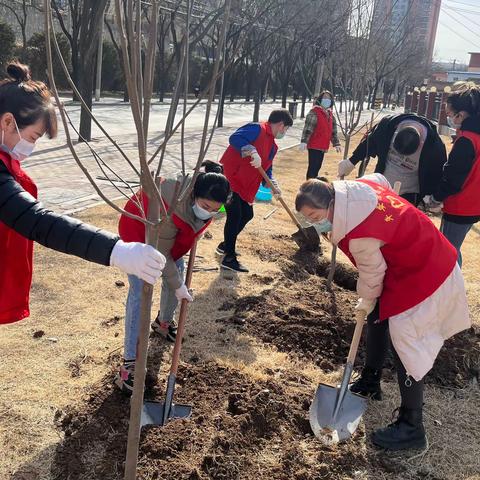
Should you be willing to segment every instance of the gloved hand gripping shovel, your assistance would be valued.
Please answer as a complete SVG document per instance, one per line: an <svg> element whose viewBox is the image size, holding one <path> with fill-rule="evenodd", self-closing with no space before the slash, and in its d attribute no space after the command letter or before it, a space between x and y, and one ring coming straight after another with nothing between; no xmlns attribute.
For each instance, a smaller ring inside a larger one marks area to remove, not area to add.
<svg viewBox="0 0 480 480"><path fill-rule="evenodd" d="M366 312L359 310L356 314L356 325L340 386L335 387L324 384L319 385L310 408L309 417L311 428L316 437L326 444L334 444L349 438L355 431L367 406L367 398L352 392L347 388L350 381L363 327L366 317Z"/></svg>
<svg viewBox="0 0 480 480"><path fill-rule="evenodd" d="M278 195L278 200L289 215L299 230L292 235L293 240L295 241L300 248L303 248L314 252L319 250L320 240L319 236L315 228L312 226L305 228L301 225L299 221L292 211L288 206L262 167L258 168L265 182L272 191Z"/></svg>
<svg viewBox="0 0 480 480"><path fill-rule="evenodd" d="M177 372L182 344L185 328L188 305L188 300L182 300L180 308L179 318L175 343L172 355L172 362L169 374L167 380L166 396L164 402L144 402L142 414L142 426L147 425L166 425L170 419L189 418L193 407L190 405L174 404L173 399ZM185 285L190 288L191 281L196 253L197 241L195 241L190 253L186 274Z"/></svg>

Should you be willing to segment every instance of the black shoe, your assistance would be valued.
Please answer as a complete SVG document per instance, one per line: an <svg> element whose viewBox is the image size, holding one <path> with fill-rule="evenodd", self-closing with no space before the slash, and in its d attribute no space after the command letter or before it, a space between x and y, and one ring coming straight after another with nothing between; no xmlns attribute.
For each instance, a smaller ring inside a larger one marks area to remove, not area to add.
<svg viewBox="0 0 480 480"><path fill-rule="evenodd" d="M225 253L225 246L224 242L221 242L217 247L215 252L219 255L224 255ZM239 256L242 255L237 252L235 252L236 257L237 256Z"/></svg>
<svg viewBox="0 0 480 480"><path fill-rule="evenodd" d="M382 400L382 392L380 384L381 375L382 369L374 369L370 367L365 366L362 371L361 376L354 382L350 386L350 391L366 397L370 398L374 400Z"/></svg>
<svg viewBox="0 0 480 480"><path fill-rule="evenodd" d="M376 430L371 436L373 444L378 447L390 450L419 449L425 448L427 444L425 432L422 417L422 409L408 409L404 407L400 407L398 417L396 421L386 427Z"/></svg>
<svg viewBox="0 0 480 480"><path fill-rule="evenodd" d="M246 273L250 271L244 266L240 263L238 261L236 257L231 255L226 255L221 264L221 268L223 269L230 270L238 272L242 272Z"/></svg>
<svg viewBox="0 0 480 480"><path fill-rule="evenodd" d="M164 338L168 341L174 343L176 339L177 331L177 327L175 323L171 322L161 322L157 317L151 326L152 330Z"/></svg>

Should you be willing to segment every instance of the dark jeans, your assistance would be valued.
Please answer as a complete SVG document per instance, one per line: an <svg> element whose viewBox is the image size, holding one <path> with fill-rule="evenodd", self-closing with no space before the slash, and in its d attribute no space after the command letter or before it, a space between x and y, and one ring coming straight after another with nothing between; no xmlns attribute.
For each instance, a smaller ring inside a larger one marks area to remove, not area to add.
<svg viewBox="0 0 480 480"><path fill-rule="evenodd" d="M317 178L319 172L323 162L325 152L320 150L312 149L308 149L308 167L306 176L307 180L311 178Z"/></svg>
<svg viewBox="0 0 480 480"><path fill-rule="evenodd" d="M456 249L457 251L457 261L460 267L462 266L462 260L461 247L466 236L474 224L460 224L452 222L442 218L440 230L443 234Z"/></svg>
<svg viewBox="0 0 480 480"><path fill-rule="evenodd" d="M226 213L226 220L224 230L224 246L226 255L234 255L236 248L236 242L238 235L249 221L253 218L253 207L246 202L235 192L233 192L231 200L229 204L225 205Z"/></svg>
<svg viewBox="0 0 480 480"><path fill-rule="evenodd" d="M367 319L366 366L377 370L382 369L391 344L396 369L398 382L401 396L401 406L411 409L421 409L423 406L423 396L424 384L423 379L417 382L413 378L408 376L404 367L398 355L390 341L388 323L388 319L381 322L377 322L379 315L379 302Z"/></svg>

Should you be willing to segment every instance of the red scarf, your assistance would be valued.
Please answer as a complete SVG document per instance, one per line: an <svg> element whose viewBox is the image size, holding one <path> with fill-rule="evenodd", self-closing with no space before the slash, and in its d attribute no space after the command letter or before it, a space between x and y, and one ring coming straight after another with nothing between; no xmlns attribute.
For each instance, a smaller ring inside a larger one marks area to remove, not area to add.
<svg viewBox="0 0 480 480"><path fill-rule="evenodd" d="M0 324L13 323L29 316L29 296L32 279L33 263L33 242L19 234L0 221ZM34 182L22 169L19 161L12 158L7 153L0 151L0 159L23 189L36 198L37 194L37 188Z"/></svg>

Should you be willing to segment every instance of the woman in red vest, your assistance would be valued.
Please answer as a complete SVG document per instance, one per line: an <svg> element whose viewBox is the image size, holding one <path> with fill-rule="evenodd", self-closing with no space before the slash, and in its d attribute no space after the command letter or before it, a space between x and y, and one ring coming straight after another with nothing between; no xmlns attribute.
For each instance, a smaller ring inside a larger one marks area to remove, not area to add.
<svg viewBox="0 0 480 480"><path fill-rule="evenodd" d="M445 339L471 326L462 274L456 262L456 251L425 214L394 192L385 177L377 173L352 181L337 181L330 184L317 180L309 180L302 185L296 199L296 209L312 222L319 232L329 233L332 244L337 245L359 270L357 289L360 300L356 308L365 311L368 316L366 363L361 376L351 387L351 391L381 400L380 378L382 367L389 348L389 335L392 344L401 396L401 403L397 421L374 432L372 438L375 445L392 450L425 447L426 440L422 417L423 401L423 378L431 368Z"/></svg>
<svg viewBox="0 0 480 480"><path fill-rule="evenodd" d="M196 180L191 194L178 203L170 220L162 225L158 247L167 259L162 278L162 287L159 311L151 329L171 342L175 341L177 328L174 322L175 311L179 301L185 299L192 302L192 298L184 282L183 274L184 268L183 256L191 249L196 238L204 232L222 205L228 202L230 195L230 184L221 171L221 166L212 162L205 162L206 173L200 173ZM140 309L142 282L134 275L129 275L129 290L126 305L124 353L124 361L115 381L122 391L128 395L132 393L137 343L140 320ZM145 227L143 223L122 215L119 222L120 237L125 241L145 242ZM182 177L176 179L166 179L161 186L162 197L167 207L172 201L177 183L186 180ZM145 214L148 210L148 197L142 192L140 192L125 205L125 210L137 215L141 214L138 205L141 200ZM188 188L189 180L184 187Z"/></svg>
<svg viewBox="0 0 480 480"><path fill-rule="evenodd" d="M330 91L323 91L316 99L313 107L307 115L299 149L303 151L308 148L308 166L306 178L317 178L324 159L324 155L328 150L331 141L337 152L341 152L341 148L337 133L337 127L335 117L333 111L333 106L334 98Z"/></svg>
<svg viewBox="0 0 480 480"><path fill-rule="evenodd" d="M480 88L471 82L457 84L455 90L447 99L446 111L449 125L458 130L455 142L443 170L443 176L439 187L432 197L426 197L426 207L433 212L441 211L443 201L443 213L441 227L442 232L457 250L459 266L462 265L461 245L474 223L480 221Z"/></svg>
<svg viewBox="0 0 480 480"><path fill-rule="evenodd" d="M277 183L272 177L272 164L278 149L275 139L283 138L289 127L294 123L289 111L282 109L271 111L267 122L247 124L235 131L229 138L229 145L221 159L225 175L229 181L233 192L231 202L226 207L226 219L224 231L224 241L219 244L216 251L220 255L225 255L221 264L221 268L239 272L248 272L247 268L240 263L237 258L236 245L237 237L254 215L252 204L263 178L257 169L261 166L272 179L273 184Z"/></svg>
<svg viewBox="0 0 480 480"><path fill-rule="evenodd" d="M37 242L49 248L107 266L116 266L127 273L136 275L152 284L160 277L166 259L152 247L137 243L124 243L117 236L63 215L56 214L46 209L37 200L37 186L22 168L22 162L33 152L37 140L46 133L49 138L55 137L57 132L56 116L50 93L44 83L31 80L28 66L13 62L6 68L10 78L0 81L0 124L1 134L0 157L0 324L11 323L29 316L29 294L32 280L33 242Z"/></svg>

